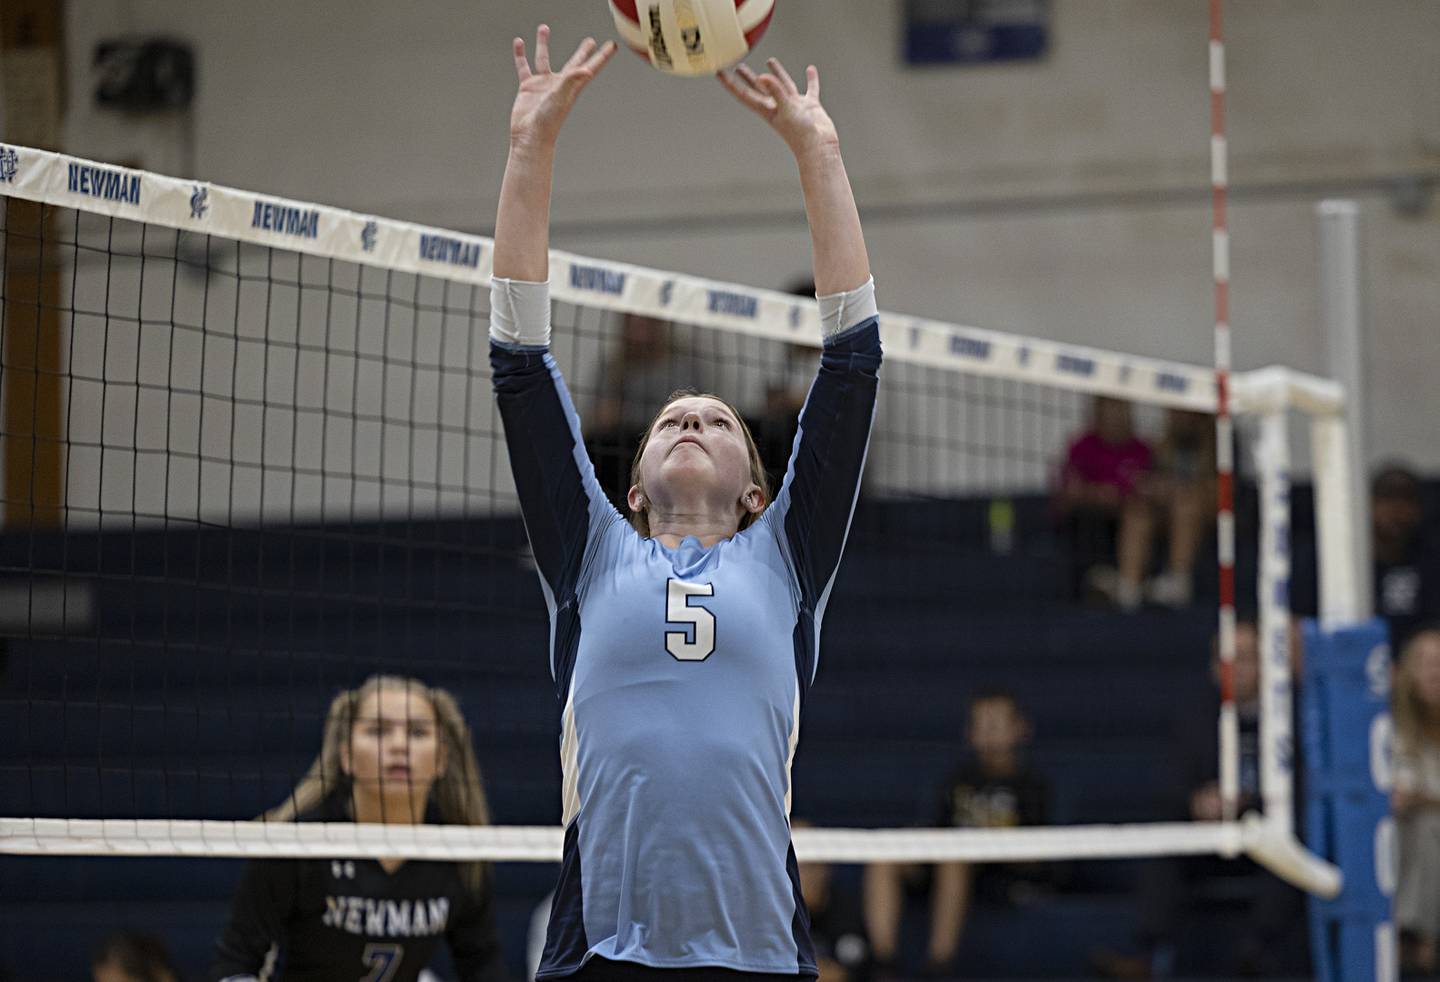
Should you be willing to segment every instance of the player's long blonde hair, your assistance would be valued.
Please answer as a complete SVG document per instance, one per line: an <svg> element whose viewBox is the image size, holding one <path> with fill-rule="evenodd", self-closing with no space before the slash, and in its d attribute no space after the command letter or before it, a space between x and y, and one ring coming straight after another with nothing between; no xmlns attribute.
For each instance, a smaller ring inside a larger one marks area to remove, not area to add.
<svg viewBox="0 0 1440 982"><path fill-rule="evenodd" d="M768 476L756 442L742 414L733 404L719 396L686 388L672 392L641 434L639 444L632 462L630 486L644 488L641 479L641 461L657 421L674 402L683 398L706 398L722 403L735 418L746 443L751 482L760 488L765 506L755 513L742 508L737 531L742 531L751 526L771 503L772 497ZM648 512L643 511L631 511L629 518L631 524L643 537L650 538Z"/></svg>
<svg viewBox="0 0 1440 982"><path fill-rule="evenodd" d="M351 739L359 708L373 695L386 688L423 693L433 709L440 738L441 769L429 793L443 824L478 826L491 824L488 805L470 731L454 697L443 689L429 687L417 679L374 674L356 689L342 691L333 698L326 716L320 754L286 800L261 816L264 821L288 822L318 807L325 799L338 793L348 794L352 781L343 766L343 751ZM468 863L461 868L467 887L478 891L486 879L486 864Z"/></svg>
<svg viewBox="0 0 1440 982"><path fill-rule="evenodd" d="M1396 670L1392 701L1396 736L1409 753L1416 753L1427 743L1440 743L1440 709L1428 705L1421 697L1414 677L1415 663L1419 660L1422 644L1440 642L1440 627L1422 629L1412 637L1406 645Z"/></svg>

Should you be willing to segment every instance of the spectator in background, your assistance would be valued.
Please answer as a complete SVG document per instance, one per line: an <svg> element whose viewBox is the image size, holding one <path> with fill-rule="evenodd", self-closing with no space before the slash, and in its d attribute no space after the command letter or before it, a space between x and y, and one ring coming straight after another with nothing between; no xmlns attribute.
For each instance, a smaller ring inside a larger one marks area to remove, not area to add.
<svg viewBox="0 0 1440 982"><path fill-rule="evenodd" d="M247 865L210 977L219 981L262 978L278 952L289 980L352 982L359 978L416 982L442 940L448 943L459 977L466 982L504 982L491 906L490 870L486 864L384 859L258 860ZM488 808L468 728L452 695L411 679L374 675L356 690L342 692L333 700L326 717L320 756L286 801L263 817L270 822L315 821L399 825L433 822L451 825L487 825Z"/></svg>
<svg viewBox="0 0 1440 982"><path fill-rule="evenodd" d="M1424 515L1420 480L1405 466L1389 465L1379 470L1373 477L1371 491L1372 543L1374 570L1375 612L1389 624L1393 649L1398 652L1413 633L1423 624L1440 618L1440 552L1424 533L1423 523Z"/></svg>
<svg viewBox="0 0 1440 982"><path fill-rule="evenodd" d="M1154 454L1155 468L1147 486L1168 537L1168 563L1166 569L1147 583L1146 596L1152 603L1178 608L1188 606L1192 600L1195 562L1204 537L1214 523L1216 515L1216 430L1214 417L1200 412L1172 409L1166 412L1164 432Z"/></svg>
<svg viewBox="0 0 1440 982"><path fill-rule="evenodd" d="M800 862L798 866L802 892L810 917L810 929L820 978L828 982L868 982L870 975L871 955L860 909L853 896L842 890L834 883L832 866L821 862ZM792 828L812 828L814 823L798 818L791 821Z"/></svg>
<svg viewBox="0 0 1440 982"><path fill-rule="evenodd" d="M1100 395L1093 400L1091 424L1070 444L1060 478L1058 508L1072 556L1072 583L1075 594L1097 593L1127 612L1138 609L1143 599L1143 579L1149 563L1155 523L1154 510L1144 487L1153 465L1151 448L1134 431L1130 403Z"/></svg>
<svg viewBox="0 0 1440 982"><path fill-rule="evenodd" d="M1304 942L1288 942L1291 935L1304 929L1303 894L1248 860L1229 860L1214 856L1164 857L1143 863L1137 886L1140 929L1135 952L1097 952L1091 960L1103 976L1119 978L1167 978L1175 973L1179 930L1186 902L1208 883L1223 881L1233 886L1226 895L1240 895L1248 911L1242 936L1227 939L1217 950L1234 961L1223 970L1243 975L1271 975L1300 970L1286 961ZM1180 719L1176 729L1175 780L1162 799L1165 820L1220 821L1223 817L1223 802L1218 781L1217 721L1219 712L1218 680L1220 668L1218 654L1212 658L1212 672L1218 686L1215 695L1195 712ZM1232 676L1239 727L1238 814L1260 809L1260 636L1254 623L1242 622L1236 628L1236 656Z"/></svg>
<svg viewBox="0 0 1440 982"><path fill-rule="evenodd" d="M117 932L106 937L94 950L91 961L93 982L179 982L180 975L165 945L159 938L139 933Z"/></svg>
<svg viewBox="0 0 1440 982"><path fill-rule="evenodd" d="M1046 781L1026 766L1022 752L1031 735L1029 722L1012 694L996 692L976 696L971 702L968 737L973 755L953 770L944 787L934 821L938 827L979 828L1007 828L1045 824L1050 792ZM934 867L931 894L931 929L926 961L928 971L943 972L951 965L959 946L971 902L975 898L1007 904L1024 898L1025 893L1045 881L1045 869L1031 865L991 864L976 870L968 863L945 863ZM897 960L899 931L906 892L922 892L926 886L925 868L875 863L865 870L865 919L877 963L892 963Z"/></svg>
<svg viewBox="0 0 1440 982"><path fill-rule="evenodd" d="M1430 627L1417 631L1405 648L1397 670L1394 694L1395 745L1393 807L1399 831L1399 879L1395 899L1396 920L1400 929L1402 968L1410 972L1433 976L1437 968L1437 942L1440 938L1440 628Z"/></svg>

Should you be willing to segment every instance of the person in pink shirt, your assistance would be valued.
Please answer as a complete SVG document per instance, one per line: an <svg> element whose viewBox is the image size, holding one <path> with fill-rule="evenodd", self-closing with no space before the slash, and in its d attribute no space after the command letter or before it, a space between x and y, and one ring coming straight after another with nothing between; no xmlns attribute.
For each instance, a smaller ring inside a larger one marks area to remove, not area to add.
<svg viewBox="0 0 1440 982"><path fill-rule="evenodd" d="M1154 508L1147 492L1154 460L1150 446L1135 433L1130 403L1102 395L1094 399L1090 426L1070 443L1060 478L1058 505L1084 587L1099 594L1127 611L1138 609L1143 597L1143 579L1150 559L1155 523Z"/></svg>

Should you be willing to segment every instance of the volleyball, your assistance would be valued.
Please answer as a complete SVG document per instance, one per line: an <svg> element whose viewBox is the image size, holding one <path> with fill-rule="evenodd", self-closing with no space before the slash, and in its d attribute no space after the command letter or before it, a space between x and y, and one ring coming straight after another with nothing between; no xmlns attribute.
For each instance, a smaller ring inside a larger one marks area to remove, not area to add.
<svg viewBox="0 0 1440 982"><path fill-rule="evenodd" d="M775 0L608 0L618 31L624 42L659 70L668 74L687 76L711 75L743 58L758 41L772 19Z"/></svg>

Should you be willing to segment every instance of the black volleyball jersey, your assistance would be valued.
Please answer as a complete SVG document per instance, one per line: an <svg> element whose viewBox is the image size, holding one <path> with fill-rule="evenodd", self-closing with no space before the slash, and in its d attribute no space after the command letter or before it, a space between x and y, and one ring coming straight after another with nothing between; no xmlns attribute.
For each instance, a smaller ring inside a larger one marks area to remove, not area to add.
<svg viewBox="0 0 1440 982"><path fill-rule="evenodd" d="M477 895L466 887L459 864L411 860L388 874L375 859L254 860L248 866L234 900L230 920L219 942L219 955L209 977L216 980L283 979L287 982L414 982L430 962L441 940L447 941L461 981L499 982L505 978L487 887ZM332 800L304 820L346 821L345 809Z"/></svg>

